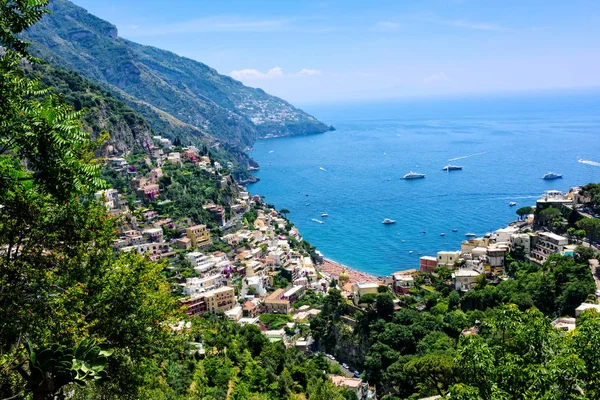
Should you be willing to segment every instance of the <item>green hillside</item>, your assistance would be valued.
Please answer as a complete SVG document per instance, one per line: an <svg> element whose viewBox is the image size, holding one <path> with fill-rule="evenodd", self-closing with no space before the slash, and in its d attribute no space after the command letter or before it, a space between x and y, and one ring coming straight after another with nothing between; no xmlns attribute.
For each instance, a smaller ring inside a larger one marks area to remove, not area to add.
<svg viewBox="0 0 600 400"><path fill-rule="evenodd" d="M51 14L46 16L27 33L27 38L32 41L31 52L52 64L67 69L72 69L101 84L142 114L148 121L154 130L168 137L181 136L182 126L187 131L184 136L192 139L204 132L219 140L243 149L259 137L320 133L329 129L326 125L288 103L261 90L250 88L231 78L220 74L206 65L154 47L140 45L118 37L116 27L66 0L53 0L50 4Z"/></svg>

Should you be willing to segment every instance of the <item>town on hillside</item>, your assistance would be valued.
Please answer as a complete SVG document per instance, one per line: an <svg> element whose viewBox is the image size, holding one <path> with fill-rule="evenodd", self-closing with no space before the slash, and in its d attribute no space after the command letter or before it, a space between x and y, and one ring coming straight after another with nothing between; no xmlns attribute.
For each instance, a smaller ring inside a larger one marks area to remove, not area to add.
<svg viewBox="0 0 600 400"><path fill-rule="evenodd" d="M356 314L367 312L381 293L392 293L394 310L419 301L422 291L436 292L441 287L464 294L483 283L494 285L511 278L513 263L519 260L542 265L554 254L572 256L587 249L596 252L595 238L598 231L594 199L586 189L577 186L566 193L551 191L544 193L534 206L517 209L519 218L507 226L479 237L470 234L461 244L460 249L438 251L436 255L420 257L418 266L409 266L386 277L376 277L350 269L325 258L303 239L299 231L287 218L287 210L278 211L258 196L250 194L233 180L226 166L212 159L208 148L176 146L167 139L155 135L148 154L107 158L105 167L107 180L119 187L96 192L95 196L118 222L119 237L113 246L114 252L138 252L157 262L165 262L173 296L177 296L184 312L190 316L216 314L242 325L255 324L269 341L282 341L286 346L313 353L323 352L331 363L339 364L339 375L331 375L332 382L355 392L359 399L376 398L376 387L368 384L358 364L334 346L335 352L320 342L311 331L311 322L321 314L327 296L333 288ZM558 318L552 323L557 329L572 330L580 313L590 308L600 311L600 306L594 301L585 301L576 308L574 316ZM351 330L357 327L357 318L347 314L341 321ZM463 330L464 335L477 334L477 325ZM181 330L190 326L190 322L183 321L172 329ZM589 262L598 283L595 271L597 262L594 258ZM203 192L194 192L193 185L204 185ZM200 343L195 343L201 353L206 351ZM191 198L181 197L188 190Z"/></svg>

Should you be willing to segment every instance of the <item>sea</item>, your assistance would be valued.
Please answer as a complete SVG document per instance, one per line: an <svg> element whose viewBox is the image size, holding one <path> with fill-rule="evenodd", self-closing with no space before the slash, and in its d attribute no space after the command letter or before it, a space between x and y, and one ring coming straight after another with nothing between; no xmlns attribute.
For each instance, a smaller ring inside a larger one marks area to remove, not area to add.
<svg viewBox="0 0 600 400"><path fill-rule="evenodd" d="M264 196L266 202L290 211L288 217L299 229L304 238L317 247L326 257L355 269L379 276L419 266L419 256L427 255L435 256L438 251L459 249L467 233L482 235L505 226L517 218L516 208L534 204L544 191L553 190L568 191L570 187L600 181L600 91L579 91L413 99L358 103L354 102L306 106L305 110L326 123L334 126L337 130L316 135L267 139L258 141L250 153L261 166L255 174L261 181L248 186L250 193ZM426 174L425 179L407 180L401 178L410 171ZM543 181L542 176L550 171L564 175L562 179ZM443 172L442 168L448 164L463 166L461 171ZM386 217L397 222L391 225L381 224Z"/></svg>

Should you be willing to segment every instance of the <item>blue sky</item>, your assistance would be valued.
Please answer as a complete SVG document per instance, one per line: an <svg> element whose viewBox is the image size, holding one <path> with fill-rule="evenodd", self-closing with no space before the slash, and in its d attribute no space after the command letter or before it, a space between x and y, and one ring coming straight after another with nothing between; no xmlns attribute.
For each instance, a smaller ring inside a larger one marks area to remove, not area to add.
<svg viewBox="0 0 600 400"><path fill-rule="evenodd" d="M339 1L319 0L295 1L279 0L275 1L121 0L74 0L78 4L94 14L117 25L120 36L144 44L153 45L202 62L251 86L258 87L295 103L312 103L353 100L365 100L435 95L455 95L548 89L600 87L600 0L451 0Z"/></svg>

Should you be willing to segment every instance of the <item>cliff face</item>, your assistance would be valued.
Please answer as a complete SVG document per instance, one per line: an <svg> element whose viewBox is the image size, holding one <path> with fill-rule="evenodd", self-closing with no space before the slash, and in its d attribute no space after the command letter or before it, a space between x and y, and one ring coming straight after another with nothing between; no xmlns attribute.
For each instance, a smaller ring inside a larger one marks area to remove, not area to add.
<svg viewBox="0 0 600 400"><path fill-rule="evenodd" d="M83 129L91 133L92 138L96 138L104 129L111 137L102 150L108 153L123 153L131 151L144 149L150 141L151 133L150 125L136 112L123 102L117 99L109 92L74 72L62 70L47 64L34 64L30 66L29 73L38 77L44 86L52 88L54 92L62 96L66 103L70 104L76 111L85 110L82 120Z"/></svg>
<svg viewBox="0 0 600 400"><path fill-rule="evenodd" d="M221 75L206 65L154 47L140 45L118 37L116 27L66 0L51 0L50 5L52 12L25 34L32 43L31 49L34 54L61 68L74 70L102 85L146 118L156 133L171 137L181 132L173 132L173 126L186 126L188 138L209 136L242 149L261 137L319 133L329 129L326 125L281 99L270 95L259 89L250 88L227 76Z"/></svg>

